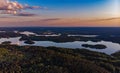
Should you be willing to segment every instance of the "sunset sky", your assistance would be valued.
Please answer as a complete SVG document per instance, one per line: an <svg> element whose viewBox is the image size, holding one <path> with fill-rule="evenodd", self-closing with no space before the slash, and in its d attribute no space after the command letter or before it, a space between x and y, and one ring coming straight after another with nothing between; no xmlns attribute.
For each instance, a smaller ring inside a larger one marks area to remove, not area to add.
<svg viewBox="0 0 120 73"><path fill-rule="evenodd" d="M54 27L81 27L79 26L86 27L116 27L120 26L120 0L11 0L13 1L5 0L0 0L0 27L8 27L13 26L11 27L20 26L31 26Z"/></svg>

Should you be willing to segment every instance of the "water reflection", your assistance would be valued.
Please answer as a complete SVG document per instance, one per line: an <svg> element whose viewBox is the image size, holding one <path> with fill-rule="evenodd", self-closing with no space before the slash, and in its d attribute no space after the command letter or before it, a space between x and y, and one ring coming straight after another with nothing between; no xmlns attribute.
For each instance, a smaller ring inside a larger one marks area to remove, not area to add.
<svg viewBox="0 0 120 73"><path fill-rule="evenodd" d="M87 49L94 51L103 52L107 54L111 54L115 52L120 50L120 44L109 42L105 41L95 42L89 41L85 42L81 41L69 42L62 43L58 43L50 41L35 41L35 44L31 45L34 46L45 46L43 47L53 46L67 48L83 48L85 47L80 46L83 44L92 44L90 45L101 44L105 45L108 47L105 49L96 49L86 48ZM29 44L25 44L24 41L19 41L20 37L17 37L13 38L2 38L0 39L0 43L1 43L5 41L11 41L11 44L16 44L22 46L27 45Z"/></svg>

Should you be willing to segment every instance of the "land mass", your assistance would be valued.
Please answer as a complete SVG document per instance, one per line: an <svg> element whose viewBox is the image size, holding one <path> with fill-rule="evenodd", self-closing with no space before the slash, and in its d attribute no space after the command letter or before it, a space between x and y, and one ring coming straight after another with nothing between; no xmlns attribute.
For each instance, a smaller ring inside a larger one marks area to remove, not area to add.
<svg viewBox="0 0 120 73"><path fill-rule="evenodd" d="M107 46L100 44L93 45L87 44L82 44L83 47L95 49L103 49L107 48Z"/></svg>
<svg viewBox="0 0 120 73"><path fill-rule="evenodd" d="M120 52L115 53L111 55L106 55L108 54L96 52L84 49L73 49L65 48L53 47L49 47L31 46L26 46L8 45L0 45L0 72L3 73L120 73Z"/></svg>
<svg viewBox="0 0 120 73"><path fill-rule="evenodd" d="M99 34L93 34L91 33L92 34L87 33L89 34L84 33L81 33L77 32L79 33L73 32L72 33L68 32L60 31L62 32L55 32L54 30L54 33L51 29L51 33L49 30L49 32L41 31L32 32L36 34L37 35L30 34L32 35L22 34L20 33L24 31L21 31L15 32L15 29L14 31L12 30L13 31L6 30L8 31L4 30L6 31L0 31L0 38L8 38L21 37L20 40L21 41L30 41L28 42L37 41L46 41L61 42L67 42L82 41L86 41L84 42L89 41L97 42L102 41L108 41L109 43L109 41L114 43L118 43L119 45L120 41L120 37L119 34L114 33L116 34L114 34L110 33L105 35L104 33L102 34L103 33ZM72 34L79 35L87 35L88 37L84 36L67 36ZM57 35L55 34L62 34L58 36L49 36L51 35L55 35L53 34ZM99 36L93 37L89 37L89 35L91 36L92 35L97 35ZM45 35L43 36L38 36L40 35ZM34 44L33 42L32 44Z"/></svg>

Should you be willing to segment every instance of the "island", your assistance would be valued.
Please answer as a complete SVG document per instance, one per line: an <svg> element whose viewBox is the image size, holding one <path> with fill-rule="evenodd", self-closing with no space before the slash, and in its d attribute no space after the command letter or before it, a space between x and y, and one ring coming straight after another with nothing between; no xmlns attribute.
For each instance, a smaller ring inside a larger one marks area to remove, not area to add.
<svg viewBox="0 0 120 73"><path fill-rule="evenodd" d="M11 41L5 41L0 44L4 45L10 45L11 43Z"/></svg>
<svg viewBox="0 0 120 73"><path fill-rule="evenodd" d="M89 44L82 44L83 47L95 49L103 49L107 48L107 46L100 44L93 45Z"/></svg>
<svg viewBox="0 0 120 73"><path fill-rule="evenodd" d="M31 40L27 40L23 43L30 44L34 44L35 42Z"/></svg>

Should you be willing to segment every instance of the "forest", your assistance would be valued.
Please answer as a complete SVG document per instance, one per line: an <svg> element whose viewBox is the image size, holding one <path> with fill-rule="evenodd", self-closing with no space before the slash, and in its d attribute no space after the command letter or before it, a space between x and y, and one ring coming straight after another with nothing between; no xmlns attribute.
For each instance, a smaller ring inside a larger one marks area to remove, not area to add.
<svg viewBox="0 0 120 73"><path fill-rule="evenodd" d="M5 45L0 45L0 73L120 73L120 52L117 52L110 55L108 55L104 53L102 53L91 51L84 49L70 49L68 48L52 47L53 46L49 47L31 46L23 46L11 45L7 45L3 44Z"/></svg>

